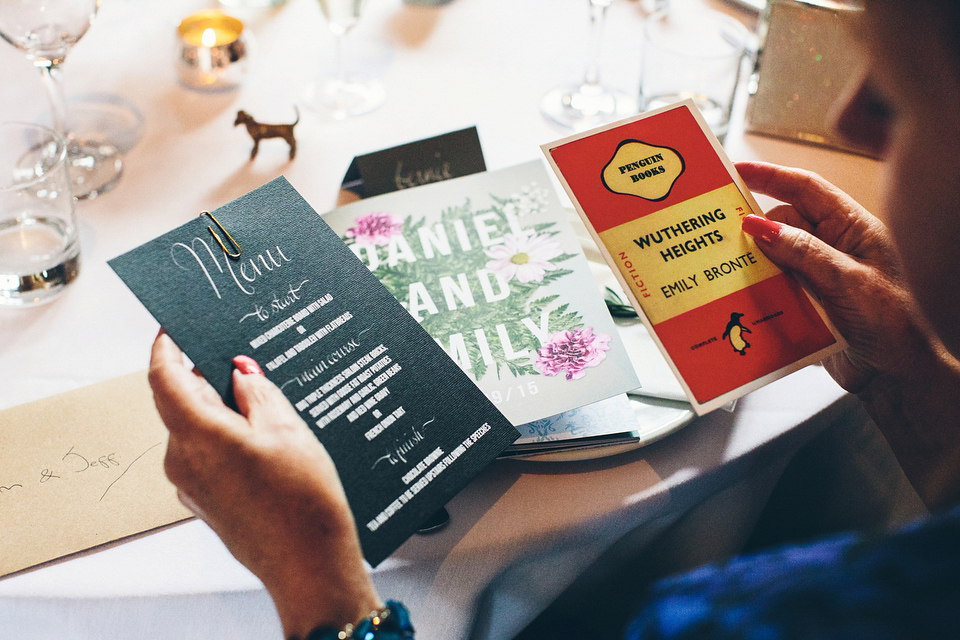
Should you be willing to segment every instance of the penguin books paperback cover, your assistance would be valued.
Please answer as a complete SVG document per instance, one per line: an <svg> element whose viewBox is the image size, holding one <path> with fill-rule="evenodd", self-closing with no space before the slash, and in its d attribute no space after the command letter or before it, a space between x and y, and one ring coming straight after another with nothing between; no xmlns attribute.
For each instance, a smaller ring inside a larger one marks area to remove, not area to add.
<svg viewBox="0 0 960 640"><path fill-rule="evenodd" d="M793 278L768 260L741 228L741 219L748 214L763 214L691 100L543 145L543 152L636 309L673 370L698 414L706 413L772 381L843 349L846 345L820 309Z"/></svg>

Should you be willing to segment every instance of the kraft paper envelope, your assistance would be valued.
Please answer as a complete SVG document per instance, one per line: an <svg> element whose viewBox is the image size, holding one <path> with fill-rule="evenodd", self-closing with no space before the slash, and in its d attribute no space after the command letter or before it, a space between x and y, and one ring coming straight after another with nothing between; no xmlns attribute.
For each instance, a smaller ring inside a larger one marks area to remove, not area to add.
<svg viewBox="0 0 960 640"><path fill-rule="evenodd" d="M166 478L162 467L168 434L156 411L145 372L139 372L38 401L0 411L0 531L4 540L0 548L0 576L190 517L191 513L178 501L175 488Z"/></svg>

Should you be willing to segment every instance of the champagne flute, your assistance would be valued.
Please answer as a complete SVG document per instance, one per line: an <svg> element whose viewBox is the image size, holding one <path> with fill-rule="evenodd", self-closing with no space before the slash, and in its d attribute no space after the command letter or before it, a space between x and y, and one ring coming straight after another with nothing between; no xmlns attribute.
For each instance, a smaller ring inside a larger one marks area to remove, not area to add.
<svg viewBox="0 0 960 640"><path fill-rule="evenodd" d="M591 24L589 54L582 82L563 85L551 90L543 97L540 104L541 112L549 119L565 127L578 131L626 117L637 113L637 101L627 93L603 85L600 81L600 53L607 9L612 4L612 0L589 0L590 18Z"/></svg>
<svg viewBox="0 0 960 640"><path fill-rule="evenodd" d="M348 72L345 62L343 50L344 36L355 26L359 19L363 0L318 0L328 26L334 37L334 53L333 72L328 76L320 78L307 87L305 97L306 105L315 110L329 115L337 119L341 119L375 110L384 102L385 94L382 83L376 79L365 77L361 74Z"/></svg>
<svg viewBox="0 0 960 640"><path fill-rule="evenodd" d="M69 51L86 33L98 11L101 0L1 0L0 5L0 36L25 54L40 71L50 104L52 127L67 139L67 166L73 197L78 200L91 199L108 190L116 184L122 170L122 162L118 150L112 145L102 141L82 140L70 134L66 104L60 82L60 67Z"/></svg>

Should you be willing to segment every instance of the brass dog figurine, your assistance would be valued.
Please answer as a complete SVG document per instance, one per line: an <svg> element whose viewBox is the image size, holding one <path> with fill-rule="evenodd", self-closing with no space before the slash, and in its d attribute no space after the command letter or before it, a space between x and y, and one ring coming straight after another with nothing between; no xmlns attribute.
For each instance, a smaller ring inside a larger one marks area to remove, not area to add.
<svg viewBox="0 0 960 640"><path fill-rule="evenodd" d="M254 142L250 157L251 161L255 158L258 152L260 140L270 138L283 138L289 144L289 159L293 160L296 154L296 141L294 135L294 127L299 121L299 111L295 105L296 119L292 124L266 124L257 122L253 117L243 110L238 111L234 126L243 124Z"/></svg>

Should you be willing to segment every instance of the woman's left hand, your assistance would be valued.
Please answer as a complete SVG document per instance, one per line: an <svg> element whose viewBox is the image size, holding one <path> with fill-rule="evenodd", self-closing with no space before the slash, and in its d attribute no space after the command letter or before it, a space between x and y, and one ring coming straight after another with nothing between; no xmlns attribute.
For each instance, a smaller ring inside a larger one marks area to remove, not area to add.
<svg viewBox="0 0 960 640"><path fill-rule="evenodd" d="M882 223L849 196L819 176L806 171L759 162L740 162L735 166L751 191L774 197L784 203L767 212L768 222L751 215L743 221L743 229L752 235L765 255L780 266L803 278L849 346L845 351L829 357L824 363L831 376L846 390L859 394L879 374L898 374L927 366L937 347L903 281L899 259L888 231Z"/></svg>

